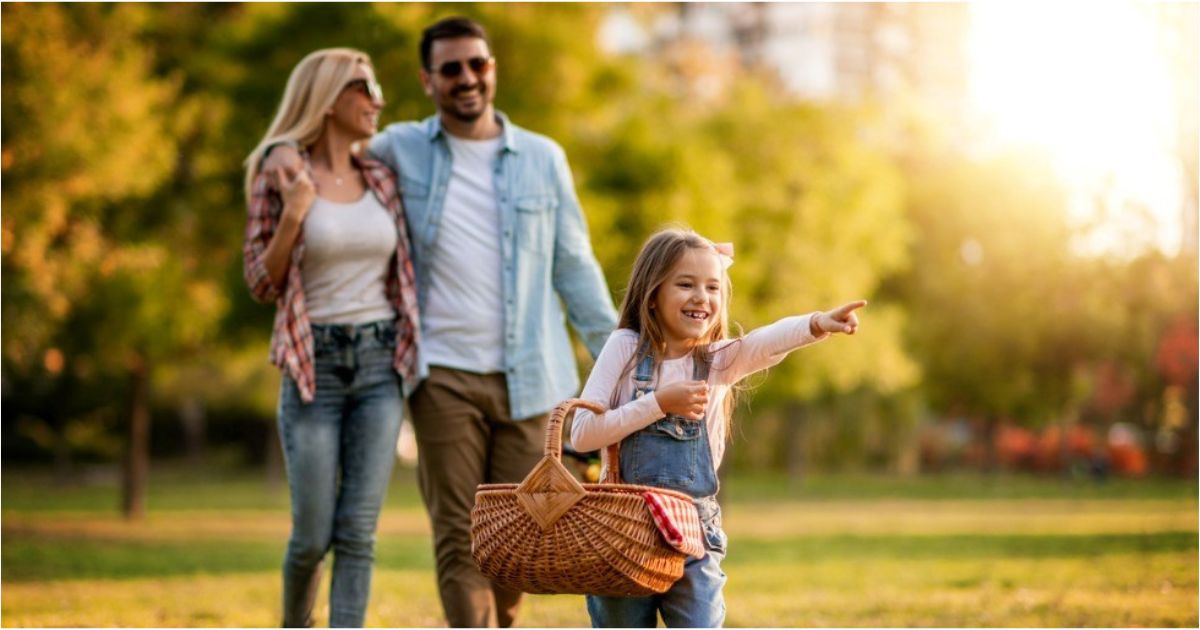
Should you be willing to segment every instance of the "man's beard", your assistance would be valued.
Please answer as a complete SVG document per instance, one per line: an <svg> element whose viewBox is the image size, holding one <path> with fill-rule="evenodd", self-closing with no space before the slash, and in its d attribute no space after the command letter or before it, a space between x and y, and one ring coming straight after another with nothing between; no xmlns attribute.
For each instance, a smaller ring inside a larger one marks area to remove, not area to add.
<svg viewBox="0 0 1200 630"><path fill-rule="evenodd" d="M453 117L462 122L471 123L475 122L483 115L484 111L482 109L476 112L466 112L462 111L457 108L450 108L448 111Z"/></svg>
<svg viewBox="0 0 1200 630"><path fill-rule="evenodd" d="M478 111L470 112L464 111L458 108L457 104L452 100L450 105L446 109L454 118L462 122L468 123L472 123L476 121L483 115L487 108L487 90L485 85L481 84L476 87L472 87L464 89L456 89L451 95L451 99L456 98L459 94L469 91L477 91L479 99L484 104Z"/></svg>

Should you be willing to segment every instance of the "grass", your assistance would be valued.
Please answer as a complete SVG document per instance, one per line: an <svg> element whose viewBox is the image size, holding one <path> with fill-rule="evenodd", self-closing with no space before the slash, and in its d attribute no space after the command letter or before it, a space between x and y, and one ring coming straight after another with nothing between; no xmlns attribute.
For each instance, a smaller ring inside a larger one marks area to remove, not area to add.
<svg viewBox="0 0 1200 630"><path fill-rule="evenodd" d="M771 477L735 477L726 483L726 527L732 541L726 563L728 626L1025 626L1128 626L1195 627L1197 623L1197 484L1163 481L1078 484L1032 478L1000 477L984 481L977 477L899 480L867 477L823 477L797 484ZM148 515L142 523L126 523L115 515L116 491L113 480L103 478L90 485L57 487L40 471L6 470L0 480L3 495L0 610L3 626L272 626L278 624L279 568L289 527L286 490L242 473L215 478L186 468L156 468L150 491ZM410 471L397 471L381 523L369 623L378 626L443 626L434 580L428 525ZM588 626L582 596L533 596L523 609L522 626ZM328 619L324 602L316 611L318 624Z"/></svg>

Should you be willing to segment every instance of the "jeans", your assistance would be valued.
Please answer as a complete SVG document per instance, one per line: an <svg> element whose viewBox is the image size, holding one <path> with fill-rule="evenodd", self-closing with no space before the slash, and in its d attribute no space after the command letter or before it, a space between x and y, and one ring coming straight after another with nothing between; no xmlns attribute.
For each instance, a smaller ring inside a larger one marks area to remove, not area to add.
<svg viewBox="0 0 1200 630"><path fill-rule="evenodd" d="M283 568L283 625L287 627L309 627L325 554L332 548L334 556L330 594L330 627L362 627L370 589L375 531L390 477L402 414L402 398L399 378L392 366L395 337L394 325L389 321L353 326L313 325L316 396L310 405L302 402L294 382L285 376L280 393L278 420L291 497L292 528Z"/></svg>
<svg viewBox="0 0 1200 630"><path fill-rule="evenodd" d="M723 592L726 576L719 566L726 553L710 549L703 559L690 557L685 561L683 577L665 593L646 597L623 598L588 595L586 599L587 609L594 628L654 628L657 624L657 617L660 612L665 626L669 628L718 628L723 625L726 613Z"/></svg>

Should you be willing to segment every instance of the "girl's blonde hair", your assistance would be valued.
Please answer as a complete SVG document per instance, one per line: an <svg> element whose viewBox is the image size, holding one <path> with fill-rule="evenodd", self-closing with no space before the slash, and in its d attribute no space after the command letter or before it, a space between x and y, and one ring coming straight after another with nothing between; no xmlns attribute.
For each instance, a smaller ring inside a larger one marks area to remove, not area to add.
<svg viewBox="0 0 1200 630"><path fill-rule="evenodd" d="M268 146L280 142L293 141L303 148L313 144L320 135L325 123L326 113L336 101L345 85L351 80L358 64L372 65L367 53L348 48L329 48L312 52L299 62L290 74L281 103L267 132L245 161L246 174L244 183L247 202L251 197L253 182L260 170L260 163Z"/></svg>
<svg viewBox="0 0 1200 630"><path fill-rule="evenodd" d="M638 334L637 350L623 371L619 383L623 382L643 353L650 353L654 358L654 368L656 372L666 351L666 342L662 324L655 316L653 307L659 289L677 263L689 249L706 249L717 253L713 242L692 231L678 228L668 228L653 234L643 246L636 260L621 304L618 327L632 330ZM699 340L693 360L712 363L714 356L709 344L729 338L728 307L732 292L728 274L723 265L721 284L721 306L705 336ZM735 388L731 386L723 405L727 436L735 401Z"/></svg>

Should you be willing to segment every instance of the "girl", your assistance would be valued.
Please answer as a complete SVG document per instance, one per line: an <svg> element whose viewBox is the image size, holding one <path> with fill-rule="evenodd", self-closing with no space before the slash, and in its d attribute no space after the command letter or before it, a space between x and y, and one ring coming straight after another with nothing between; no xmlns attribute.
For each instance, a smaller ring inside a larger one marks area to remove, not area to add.
<svg viewBox="0 0 1200 630"><path fill-rule="evenodd" d="M577 410L571 433L573 448L582 451L596 450L620 441L620 473L624 482L670 488L693 495L700 515L708 553L703 559L687 558L683 577L664 594L644 598L586 597L593 627L655 627L659 613L668 627L720 627L726 612L722 590L726 578L719 565L725 556L727 539L720 525L716 472L723 454L733 402L730 390L743 377L778 363L791 351L837 332L853 334L859 324L854 311L867 303L854 301L831 311L785 318L734 340L727 339L727 309L730 287L726 271L732 260L732 247L715 244L692 232L672 229L653 234L638 256L620 312L619 329L609 336L580 397L607 406L609 411L598 416L584 409Z"/></svg>
<svg viewBox="0 0 1200 630"><path fill-rule="evenodd" d="M367 54L342 48L315 51L293 69L275 120L247 161L246 191L249 209L244 248L244 276L256 299L277 304L270 359L283 371L277 420L291 494L292 528L283 569L283 626L312 626L311 616L325 553L332 547L335 557L330 594L330 626L362 627L370 588L375 530L390 476L402 413L402 392L415 386L418 319L407 229L394 174L382 164L354 157L351 146L374 135L383 99ZM279 191L258 166L267 146L292 141L301 148L304 169L284 174Z"/></svg>

